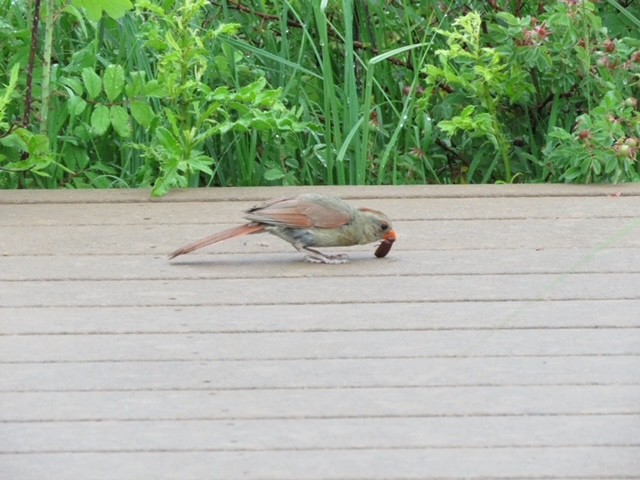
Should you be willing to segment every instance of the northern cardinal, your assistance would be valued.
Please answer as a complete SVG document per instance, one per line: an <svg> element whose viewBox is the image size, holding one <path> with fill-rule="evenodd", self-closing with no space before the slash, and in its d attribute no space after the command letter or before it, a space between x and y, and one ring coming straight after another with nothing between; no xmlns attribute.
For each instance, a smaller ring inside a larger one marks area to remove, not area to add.
<svg viewBox="0 0 640 480"><path fill-rule="evenodd" d="M333 247L366 244L381 240L382 242L375 252L376 256L383 257L388 253L397 236L387 216L381 212L365 208L355 208L339 198L318 194L304 194L294 197L275 199L247 210L245 216L250 222L243 225L231 228L182 247L170 254L169 259L225 240L246 235L267 232L277 236L292 244L296 249L307 253L305 260L316 263L346 263L347 255L326 255L312 247Z"/></svg>

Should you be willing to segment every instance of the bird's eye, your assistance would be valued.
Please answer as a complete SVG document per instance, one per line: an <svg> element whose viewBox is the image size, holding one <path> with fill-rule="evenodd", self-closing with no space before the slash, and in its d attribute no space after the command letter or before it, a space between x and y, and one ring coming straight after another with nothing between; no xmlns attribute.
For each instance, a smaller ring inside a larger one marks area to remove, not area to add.
<svg viewBox="0 0 640 480"><path fill-rule="evenodd" d="M389 229L389 225L386 223L381 223L380 228L383 231L385 231Z"/></svg>

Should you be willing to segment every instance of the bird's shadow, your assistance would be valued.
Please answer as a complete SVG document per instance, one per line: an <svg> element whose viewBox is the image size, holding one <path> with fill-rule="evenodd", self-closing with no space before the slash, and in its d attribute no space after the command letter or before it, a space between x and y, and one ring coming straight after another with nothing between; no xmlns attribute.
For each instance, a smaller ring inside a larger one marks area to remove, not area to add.
<svg viewBox="0 0 640 480"><path fill-rule="evenodd" d="M348 267L349 265L365 263L370 261L374 262L382 260L374 257L371 253L363 252L353 252L348 255L348 262L337 264L327 264L310 262L305 260L304 256L295 253L289 254L281 253L283 254L221 254L199 255L191 257L185 257L182 259L166 259L167 262L174 267L210 268L215 267L229 267L240 268L245 266L250 268L263 267L271 267L276 266L281 267L307 268L312 269L323 268L333 268Z"/></svg>

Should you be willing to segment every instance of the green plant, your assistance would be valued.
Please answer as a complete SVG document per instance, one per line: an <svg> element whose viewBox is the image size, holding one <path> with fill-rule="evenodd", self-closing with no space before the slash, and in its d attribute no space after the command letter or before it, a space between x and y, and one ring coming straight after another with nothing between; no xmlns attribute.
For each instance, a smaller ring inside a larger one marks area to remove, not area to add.
<svg viewBox="0 0 640 480"><path fill-rule="evenodd" d="M220 37L235 35L238 25L226 23L211 28L207 0L186 0L164 7L149 1L138 1L134 13L116 23L105 17L95 29L73 6L56 14L52 11L59 3L47 0L45 58L41 77L35 77L42 95L39 117L41 133L32 134L30 126L18 129L3 139L7 159L12 161L5 166L5 186L71 186L76 187L139 186L152 185L154 195L161 195L172 187L191 186L213 181L217 172L221 183L255 184L270 181L297 182L291 173L281 170L292 165L292 160L256 162L265 146L282 142L289 133L308 132L307 123L300 121L300 112L287 108L282 101L281 90L269 88L263 75L244 64L243 55L220 42ZM80 42L67 46L60 41L55 51L49 51L54 30L51 18L59 18L56 28L65 28L70 16L79 21ZM108 5L77 0L75 6L86 7L89 18L99 19L104 7L114 15L123 15L127 0ZM45 60L52 55L63 61L50 74ZM101 43L119 53L107 59L97 51Z"/></svg>
<svg viewBox="0 0 640 480"><path fill-rule="evenodd" d="M560 181L585 183L604 182L640 181L640 172L637 161L637 155L640 144L640 117L637 112L638 100L632 97L623 99L618 91L612 90L606 94L601 103L590 112L579 116L573 132L569 132L564 129L556 127L549 133L549 142L543 152L549 176Z"/></svg>
<svg viewBox="0 0 640 480"><path fill-rule="evenodd" d="M135 10L129 0L0 0L0 91L4 104L0 143L0 186L5 188L110 187L152 186L156 195L176 186L241 185L458 183L508 181L628 181L638 179L636 109L640 42L640 7L611 1L544 0L539 2L421 1L374 2L363 0L335 2L205 0L137 1ZM22 70L13 82L13 67Z"/></svg>
<svg viewBox="0 0 640 480"><path fill-rule="evenodd" d="M22 127L10 125L6 120L6 111L13 98L17 84L20 65L16 63L11 70L9 82L0 97L0 162L3 172L13 174L29 171L35 175L48 176L47 169L54 163L49 153L49 145L47 137L41 134L35 134Z"/></svg>
<svg viewBox="0 0 640 480"><path fill-rule="evenodd" d="M137 3L137 12L150 20L145 31L146 45L157 59L157 86L161 93L157 125L152 126L149 145L137 144L149 161L148 181L155 176L153 194L160 195L173 187L198 186L200 174L213 176L225 153L210 155L221 147L213 142L213 137L223 138L232 135L233 142L246 143L250 148L238 155L242 179L249 184L258 183L264 174L269 179L280 179L284 177L275 166L260 169L256 161L257 151L263 141L272 139L274 135L305 131L308 127L299 120L299 113L285 107L281 100L281 90L268 89L265 77L246 82L253 72L247 72L242 85L230 86L226 84L235 79L230 71L242 69L242 56L233 50L215 57L215 64L210 61L209 52L213 51L219 36L235 34L239 27L235 24L222 24L213 30L199 27L203 11L208 4L207 0L185 0L180 8L168 11L146 0Z"/></svg>
<svg viewBox="0 0 640 480"><path fill-rule="evenodd" d="M640 42L635 38L626 37L616 40L610 38L594 3L586 1L577 3L558 2L550 6L541 18L526 17L518 18L506 13L498 14L499 23L490 26L491 39L501 45L500 52L528 70L535 91L534 102L525 106L528 116L526 141L515 151L523 155L523 147L527 147L531 166L530 173L539 180L573 182L612 182L636 180L640 171L635 160L636 144L638 134L637 91L640 68Z"/></svg>
<svg viewBox="0 0 640 480"><path fill-rule="evenodd" d="M503 123L509 119L505 106L529 101L534 88L519 64L510 63L495 48L483 46L481 40L481 17L475 11L457 19L453 23L454 31L438 30L438 33L446 38L448 48L436 50L439 63L426 66L428 100L432 91L439 86L444 86L452 92L441 89L442 97L437 107L443 118L436 125L450 140L459 135L456 140L463 148L474 152L467 174L469 181L480 171L482 183L492 180L499 159L503 166L502 176L507 183L512 181L511 157L512 153L512 141ZM429 108L429 102L425 101L422 108Z"/></svg>
<svg viewBox="0 0 640 480"><path fill-rule="evenodd" d="M33 5L42 15L44 35L41 54L37 53L40 46L38 33L40 29L39 15L34 15L30 30L26 23L5 43L12 46L10 57L15 69L24 61L26 65L26 80L17 82L16 91L25 94L22 103L15 94L10 108L11 126L1 139L1 149L6 162L0 171L0 184L7 188L24 187L44 187L51 188L68 184L75 186L110 186L110 182L91 182L91 174L96 178L105 171L115 173L114 169L99 162L89 162L88 144L94 139L77 120L88 105L80 97L83 84L74 81L71 76L61 75L59 65L51 66L51 57L65 58L65 42L61 40L55 48L52 40L59 25L56 21L64 12L80 21L80 31L86 32L86 25L77 7L85 6L82 0L73 0L67 4L57 0L44 0ZM98 19L104 8L113 14L122 15L131 3L127 0L112 2L108 0L97 0L91 3L91 10ZM12 2L12 9L7 10L7 17L15 21L28 11L24 2ZM0 41L7 40L0 28ZM34 60L41 57L41 66ZM72 72L74 63L72 58L71 67L68 71Z"/></svg>

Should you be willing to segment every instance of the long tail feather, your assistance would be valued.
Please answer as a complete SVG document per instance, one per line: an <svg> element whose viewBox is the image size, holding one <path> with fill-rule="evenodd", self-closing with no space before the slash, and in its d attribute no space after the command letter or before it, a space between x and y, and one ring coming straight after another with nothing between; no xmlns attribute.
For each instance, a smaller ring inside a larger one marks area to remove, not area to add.
<svg viewBox="0 0 640 480"><path fill-rule="evenodd" d="M195 250L236 237L263 232L264 230L264 226L253 222L240 226L231 228L207 237L190 244L184 246L178 249L169 255L169 259L172 259L180 255L189 253Z"/></svg>

